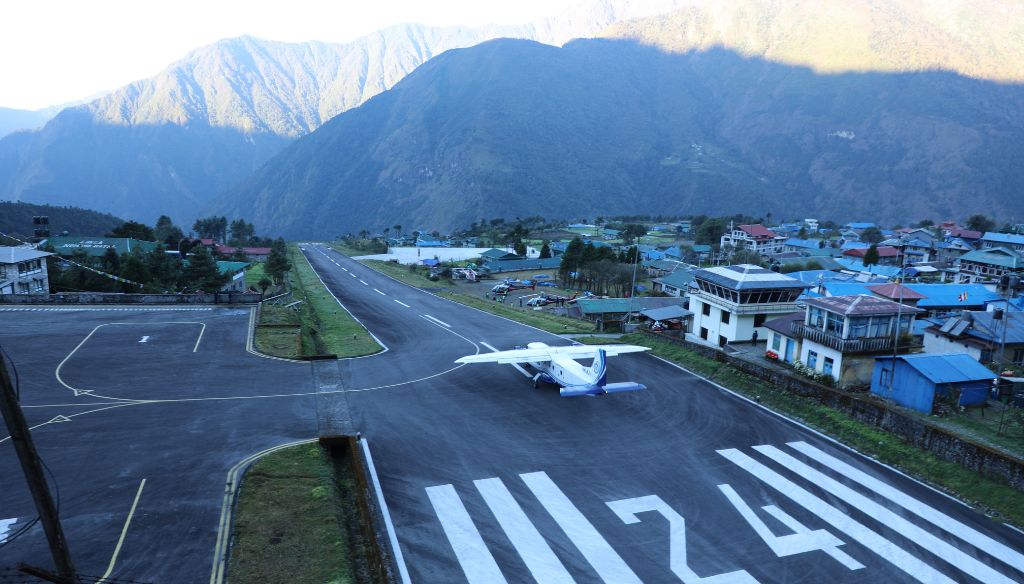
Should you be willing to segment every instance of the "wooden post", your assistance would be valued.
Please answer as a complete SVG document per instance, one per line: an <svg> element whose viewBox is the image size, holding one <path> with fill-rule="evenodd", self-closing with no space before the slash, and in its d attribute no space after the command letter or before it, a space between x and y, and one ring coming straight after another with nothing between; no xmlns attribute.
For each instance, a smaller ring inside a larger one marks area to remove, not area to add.
<svg viewBox="0 0 1024 584"><path fill-rule="evenodd" d="M43 471L42 464L34 445L4 360L0 354L0 408L9 433L30 490L46 536L58 575L66 583L78 583L69 548L61 527L57 511Z"/></svg>

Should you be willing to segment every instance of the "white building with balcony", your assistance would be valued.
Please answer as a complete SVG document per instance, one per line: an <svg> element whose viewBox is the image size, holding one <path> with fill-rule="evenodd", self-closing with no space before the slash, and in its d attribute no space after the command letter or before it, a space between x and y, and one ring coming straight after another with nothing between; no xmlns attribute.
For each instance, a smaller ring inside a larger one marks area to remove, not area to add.
<svg viewBox="0 0 1024 584"><path fill-rule="evenodd" d="M736 251L747 250L765 256L772 254L783 253L787 236L780 236L760 223L754 225L740 225L721 237L720 245L724 254L727 250Z"/></svg>
<svg viewBox="0 0 1024 584"><path fill-rule="evenodd" d="M900 353L909 349L914 318L923 310L874 296L863 295L805 298L806 309L804 320L791 323L790 337L801 339L799 360L808 367L832 377L840 387L870 384L874 365L874 356L892 353L895 345Z"/></svg>
<svg viewBox="0 0 1024 584"><path fill-rule="evenodd" d="M48 277L45 258L53 254L28 247L0 247L0 294L49 294Z"/></svg>
<svg viewBox="0 0 1024 584"><path fill-rule="evenodd" d="M768 330L764 325L767 319L797 311L796 300L807 286L799 280L755 265L744 264L739 265L715 267L693 272L697 289L689 288L689 309L693 314L693 334L702 341L722 346L729 342L751 341L755 330L760 339L766 339Z"/></svg>

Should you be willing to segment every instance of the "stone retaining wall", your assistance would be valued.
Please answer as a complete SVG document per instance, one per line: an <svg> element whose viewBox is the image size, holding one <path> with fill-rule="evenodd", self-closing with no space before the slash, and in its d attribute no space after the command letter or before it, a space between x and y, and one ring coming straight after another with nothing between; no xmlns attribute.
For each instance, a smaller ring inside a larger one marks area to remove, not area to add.
<svg viewBox="0 0 1024 584"><path fill-rule="evenodd" d="M692 342L682 338L644 331L647 335L674 343L702 356L727 364L742 372L765 381L781 389L807 397L817 398L822 403L847 414L859 421L885 430L906 440L912 445L932 453L944 460L956 463L984 475L1004 479L1015 489L1024 491L1024 460L955 434L924 419L905 413L868 394L852 393L829 387L733 356L715 348Z"/></svg>

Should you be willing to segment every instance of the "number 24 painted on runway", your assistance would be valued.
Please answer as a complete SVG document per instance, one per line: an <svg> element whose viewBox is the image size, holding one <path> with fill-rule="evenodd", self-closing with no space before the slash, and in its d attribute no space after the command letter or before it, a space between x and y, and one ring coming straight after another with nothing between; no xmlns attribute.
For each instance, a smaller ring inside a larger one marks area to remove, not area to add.
<svg viewBox="0 0 1024 584"><path fill-rule="evenodd" d="M653 512L660 513L670 524L670 570L686 584L758 584L757 580L744 569L707 577L700 577L688 566L687 555L685 519L657 495L639 497L607 502L612 511L626 524L640 523L637 513ZM836 557L835 547L844 543L825 530L810 531L787 516L783 517L796 533L783 536L775 536L742 500L729 485L720 485L719 488L778 557L782 557L810 551L820 550ZM835 558L852 570L864 567L855 561L848 562Z"/></svg>

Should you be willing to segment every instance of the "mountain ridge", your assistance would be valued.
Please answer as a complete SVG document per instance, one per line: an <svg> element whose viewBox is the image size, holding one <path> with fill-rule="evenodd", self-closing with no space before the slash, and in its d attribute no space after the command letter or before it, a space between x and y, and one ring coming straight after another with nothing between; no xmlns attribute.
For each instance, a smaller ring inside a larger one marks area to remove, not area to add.
<svg viewBox="0 0 1024 584"><path fill-rule="evenodd" d="M1021 154L1011 146L1024 142L1024 87L971 79L948 72L817 74L805 67L787 66L722 50L668 53L629 40L576 40L559 49L522 41L499 40L447 53L427 63L389 91L336 118L290 146L232 191L216 209L220 212L246 211L259 228L292 237L332 237L347 231L412 223L445 230L486 218L541 214L555 219L631 213L682 214L743 212L899 221L906 217L939 219L960 216L963 209L1010 214L1024 212L1024 205L1012 196L1024 186Z"/></svg>

